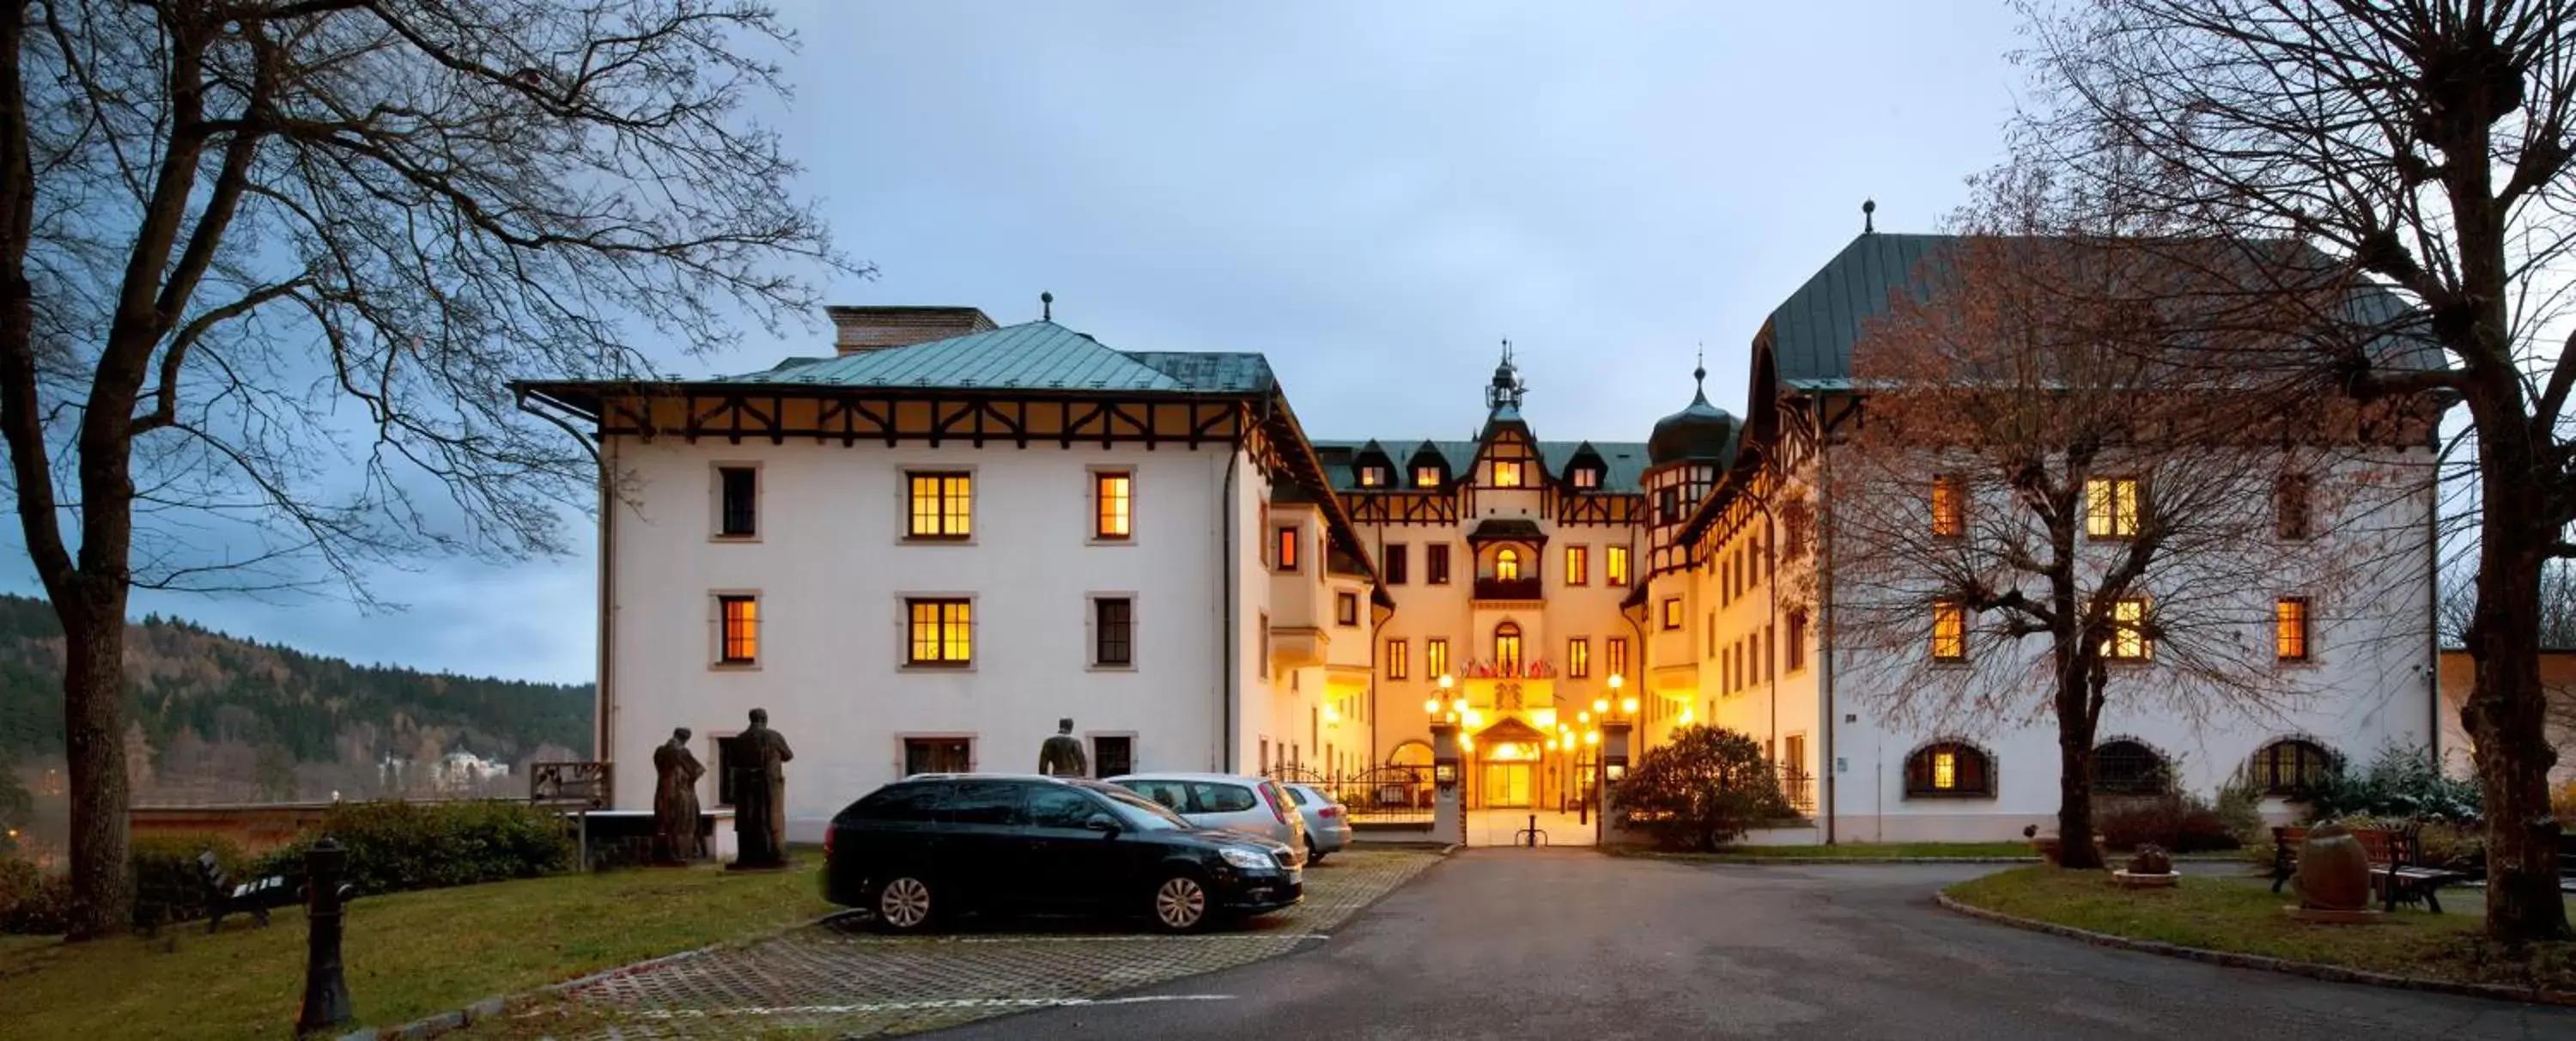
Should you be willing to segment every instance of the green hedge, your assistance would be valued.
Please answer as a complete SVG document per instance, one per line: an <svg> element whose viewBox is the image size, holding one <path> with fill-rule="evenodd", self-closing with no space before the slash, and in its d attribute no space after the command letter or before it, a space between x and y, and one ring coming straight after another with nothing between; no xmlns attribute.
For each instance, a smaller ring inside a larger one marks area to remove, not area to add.
<svg viewBox="0 0 2576 1041"><path fill-rule="evenodd" d="M130 872L135 882L134 927L141 929L204 918L207 913L205 884L196 859L210 849L231 882L242 882L254 864L232 840L214 835L137 836L130 845Z"/></svg>
<svg viewBox="0 0 2576 1041"><path fill-rule="evenodd" d="M570 869L575 854L565 821L558 812L528 804L495 800L439 803L360 802L337 804L326 816L323 830L349 851L349 882L362 895L466 885L558 873ZM268 857L259 874L283 874L301 880L304 855L319 835L310 835Z"/></svg>

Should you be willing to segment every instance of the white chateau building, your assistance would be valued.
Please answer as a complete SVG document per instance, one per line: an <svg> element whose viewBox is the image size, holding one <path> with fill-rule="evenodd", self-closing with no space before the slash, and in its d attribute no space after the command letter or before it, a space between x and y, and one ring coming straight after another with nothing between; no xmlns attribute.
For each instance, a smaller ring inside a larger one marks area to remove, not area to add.
<svg viewBox="0 0 2576 1041"><path fill-rule="evenodd" d="M1750 345L1751 399L1743 419L1694 397L1636 441L1541 439L1507 352L1484 391L1489 415L1476 441L1423 440L1420 423L1346 441L1310 438L1261 354L1125 351L1045 319L1001 328L972 307L832 307L837 353L731 377L672 383L535 383L521 388L529 403L592 427L617 496L603 508L599 757L610 762L617 806L651 805L651 749L688 726L710 768L702 800L723 806L724 741L760 706L797 749L787 788L791 836L811 840L846 802L910 771L1033 769L1040 741L1071 716L1096 771L1303 769L1336 776L1431 761L1429 705L1464 700L1466 805L1556 807L1583 796L1600 750L1596 704L1632 720L1644 749L1694 721L1733 727L1770 747L1819 841L2005 838L2053 820L2058 795L2055 729L2044 719L1963 731L1888 722L1831 633L1832 583L1803 605L1781 591L1828 557L1762 505L1783 488L1813 488L1858 400L1849 378L1852 343L1938 237L1862 234L1771 314ZM2437 736L2429 485L2399 529L2426 564L2314 631L2297 619L2297 659L2334 695L2258 719L2200 721L2111 713L2098 768L2112 784L2162 769L2204 795L2243 769L2286 791L2332 755L2365 758L2387 744L2427 748ZM2393 453L2430 474L2431 444Z"/></svg>

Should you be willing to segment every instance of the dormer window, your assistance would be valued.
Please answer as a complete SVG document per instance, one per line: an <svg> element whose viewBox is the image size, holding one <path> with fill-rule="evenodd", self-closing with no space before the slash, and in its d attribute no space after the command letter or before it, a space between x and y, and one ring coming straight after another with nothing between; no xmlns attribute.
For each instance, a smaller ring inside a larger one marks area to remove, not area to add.
<svg viewBox="0 0 2576 1041"><path fill-rule="evenodd" d="M1573 487L1587 490L1600 488L1601 472L1598 468L1588 466L1580 466L1573 469L1570 474Z"/></svg>
<svg viewBox="0 0 2576 1041"><path fill-rule="evenodd" d="M1429 465L1417 465L1413 472L1413 485L1418 488L1437 488L1442 484L1443 476L1441 469L1437 466Z"/></svg>
<svg viewBox="0 0 2576 1041"><path fill-rule="evenodd" d="M1387 485L1389 477L1386 467L1372 464L1358 467L1357 482L1359 487L1368 488L1383 487Z"/></svg>

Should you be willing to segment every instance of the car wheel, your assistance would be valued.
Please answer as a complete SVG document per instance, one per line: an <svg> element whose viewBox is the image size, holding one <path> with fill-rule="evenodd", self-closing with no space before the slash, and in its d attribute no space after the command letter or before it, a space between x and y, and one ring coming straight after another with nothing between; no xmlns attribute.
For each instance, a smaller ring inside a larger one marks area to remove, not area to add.
<svg viewBox="0 0 2576 1041"><path fill-rule="evenodd" d="M1321 863L1326 855L1318 849L1313 839L1309 836L1304 840L1307 854L1306 865L1313 866Z"/></svg>
<svg viewBox="0 0 2576 1041"><path fill-rule="evenodd" d="M875 923L886 931L900 933L918 932L931 924L938 909L929 882L916 876L902 875L891 879L878 887L872 905Z"/></svg>
<svg viewBox="0 0 2576 1041"><path fill-rule="evenodd" d="M1158 929L1171 933L1187 933L1200 931L1211 925L1215 917L1208 891L1200 878L1184 871L1167 877L1154 890L1150 914Z"/></svg>

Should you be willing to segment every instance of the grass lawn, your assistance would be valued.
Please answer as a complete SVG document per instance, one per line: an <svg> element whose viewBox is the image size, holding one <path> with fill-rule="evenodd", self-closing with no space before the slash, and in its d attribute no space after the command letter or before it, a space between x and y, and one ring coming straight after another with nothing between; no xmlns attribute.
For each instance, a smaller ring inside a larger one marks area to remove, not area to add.
<svg viewBox="0 0 2576 1041"><path fill-rule="evenodd" d="M1824 845L1733 846L1713 853L1671 852L1636 846L1611 846L1607 850L1615 855L1682 860L1717 860L1722 861L1794 858L1881 859L1925 858L2034 858L2036 853L2026 841L2003 842L1848 843Z"/></svg>
<svg viewBox="0 0 2576 1041"><path fill-rule="evenodd" d="M2546 944L2516 954L2489 945L2482 936L2482 915L2475 913L2434 914L2403 908L2366 927L2315 925L2290 920L2280 910L2297 902L2295 895L2272 893L2262 880L2186 875L2175 889L2123 891L2106 872L2070 871L2035 865L1956 884L1945 891L1955 900L1984 909L2107 934L2204 949L2251 954L2399 975L2576 992L2576 944ZM2455 890L2448 894L2451 911L2476 908L2481 897L2476 891Z"/></svg>
<svg viewBox="0 0 2576 1041"><path fill-rule="evenodd" d="M631 962L783 927L826 912L818 890L819 855L808 853L798 870L773 874L728 874L714 867L563 876L359 899L347 910L344 961L354 1009L363 1025L388 1026ZM204 935L201 924L177 928L175 954L161 942L128 936L75 946L57 943L0 945L0 993L9 1037L26 1041L96 1038L107 1025L116 1038L265 1039L289 1035L300 1006L307 921L300 908L279 910L266 930L229 918L218 935Z"/></svg>

